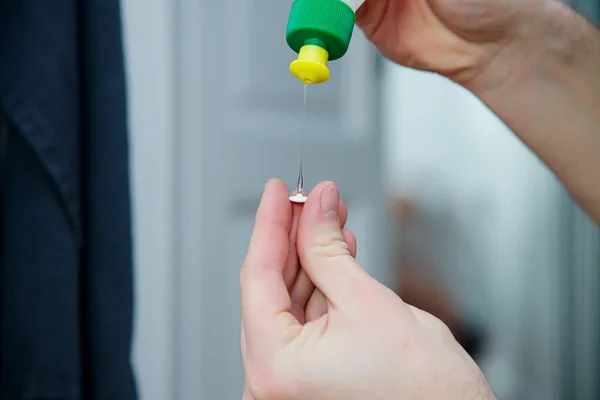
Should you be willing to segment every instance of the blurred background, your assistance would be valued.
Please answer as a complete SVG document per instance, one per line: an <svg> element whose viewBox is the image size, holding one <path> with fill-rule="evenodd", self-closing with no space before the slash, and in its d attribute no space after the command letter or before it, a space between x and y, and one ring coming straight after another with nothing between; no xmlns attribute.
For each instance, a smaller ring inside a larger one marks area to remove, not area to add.
<svg viewBox="0 0 600 400"><path fill-rule="evenodd" d="M439 76L405 69L381 59L357 29L348 55L332 64L332 79L325 85L308 87L307 116L302 120L303 86L288 73L288 63L295 57L284 41L290 0L123 0L129 92L136 255L136 326L134 359L143 400L240 399L243 378L239 350L239 274L263 185L271 176L284 179L292 189L296 179L300 140L304 140L305 180L307 189L323 179L336 180L349 207L349 225L358 238L358 260L375 277L403 295L404 299L442 318L483 369L500 399L507 400L599 399L600 338L600 236L597 227L579 209L548 170L471 94ZM600 1L578 0L572 4L590 18L600 22Z"/></svg>

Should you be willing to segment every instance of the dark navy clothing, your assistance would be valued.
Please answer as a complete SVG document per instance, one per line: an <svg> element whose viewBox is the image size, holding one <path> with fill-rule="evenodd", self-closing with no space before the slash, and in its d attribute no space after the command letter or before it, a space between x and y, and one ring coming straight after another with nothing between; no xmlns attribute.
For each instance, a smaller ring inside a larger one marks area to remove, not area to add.
<svg viewBox="0 0 600 400"><path fill-rule="evenodd" d="M118 0L0 0L0 107L5 113L0 122L0 400L131 400L137 398L130 359L132 336L132 243L131 236L125 80L121 33L120 6Z"/></svg>

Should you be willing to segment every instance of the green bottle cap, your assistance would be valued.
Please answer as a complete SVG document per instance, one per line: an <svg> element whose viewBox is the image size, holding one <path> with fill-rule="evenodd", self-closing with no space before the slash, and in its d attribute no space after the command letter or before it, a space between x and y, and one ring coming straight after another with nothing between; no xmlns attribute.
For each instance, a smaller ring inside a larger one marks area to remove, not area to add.
<svg viewBox="0 0 600 400"><path fill-rule="evenodd" d="M317 45L323 47L329 54L329 60L335 60L341 58L348 50L355 22L355 14L351 7L341 0L294 0L290 13L286 33L288 46L298 54L303 45Z"/></svg>

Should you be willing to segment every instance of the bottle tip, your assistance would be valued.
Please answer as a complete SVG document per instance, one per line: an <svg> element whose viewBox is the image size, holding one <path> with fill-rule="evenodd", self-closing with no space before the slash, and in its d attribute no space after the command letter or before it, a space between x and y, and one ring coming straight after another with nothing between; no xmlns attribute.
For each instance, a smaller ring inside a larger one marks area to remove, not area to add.
<svg viewBox="0 0 600 400"><path fill-rule="evenodd" d="M312 61L302 60L296 60L290 64L290 72L305 84L314 84L326 82L330 77L330 72L326 65Z"/></svg>
<svg viewBox="0 0 600 400"><path fill-rule="evenodd" d="M321 47L314 45L304 45L298 55L298 59L292 62L289 68L291 73L305 84L325 83L330 77L330 71L327 66L328 58L328 51Z"/></svg>

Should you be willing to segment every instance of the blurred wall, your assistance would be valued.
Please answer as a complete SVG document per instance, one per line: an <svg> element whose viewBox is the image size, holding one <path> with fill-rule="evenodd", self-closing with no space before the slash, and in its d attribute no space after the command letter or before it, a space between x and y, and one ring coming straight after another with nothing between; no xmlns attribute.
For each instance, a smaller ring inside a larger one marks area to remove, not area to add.
<svg viewBox="0 0 600 400"><path fill-rule="evenodd" d="M174 202L174 155L175 132L174 126L173 35L172 17L175 4L172 0L123 0L122 4L129 91L130 138L134 220L136 269L136 294L134 358L141 398L145 400L160 400L173 399L174 356L173 352L174 330L173 316L174 302L173 290L174 286L173 218Z"/></svg>
<svg viewBox="0 0 600 400"><path fill-rule="evenodd" d="M486 324L493 347L482 365L499 397L507 399L553 399L560 394L559 381L559 310L560 287L557 274L562 241L558 231L560 186L549 172L488 109L467 91L437 75L415 71L388 64L386 68L386 92L384 96L390 191L413 197L428 215L446 215L446 225L432 225L432 249L439 269L459 299L463 313Z"/></svg>
<svg viewBox="0 0 600 400"><path fill-rule="evenodd" d="M554 199L560 187L551 175L490 112L468 93L439 77L387 65L384 102L391 189L418 194L430 210L453 213L463 240L459 246L446 241L445 250L454 252L444 265L449 280L459 291L466 312L488 323L493 336L494 347L485 367L500 397L553 400L551 393L558 383L558 317L553 311L559 308L560 289L556 273L561 243L557 230ZM176 106L175 59L174 13L177 3L169 0L122 0L129 88L136 266L136 325L134 362L137 370L141 397L145 400L175 399L175 352L174 289L176 285L174 231L176 199L175 166L177 123L174 119ZM455 251L465 245L468 251Z"/></svg>

